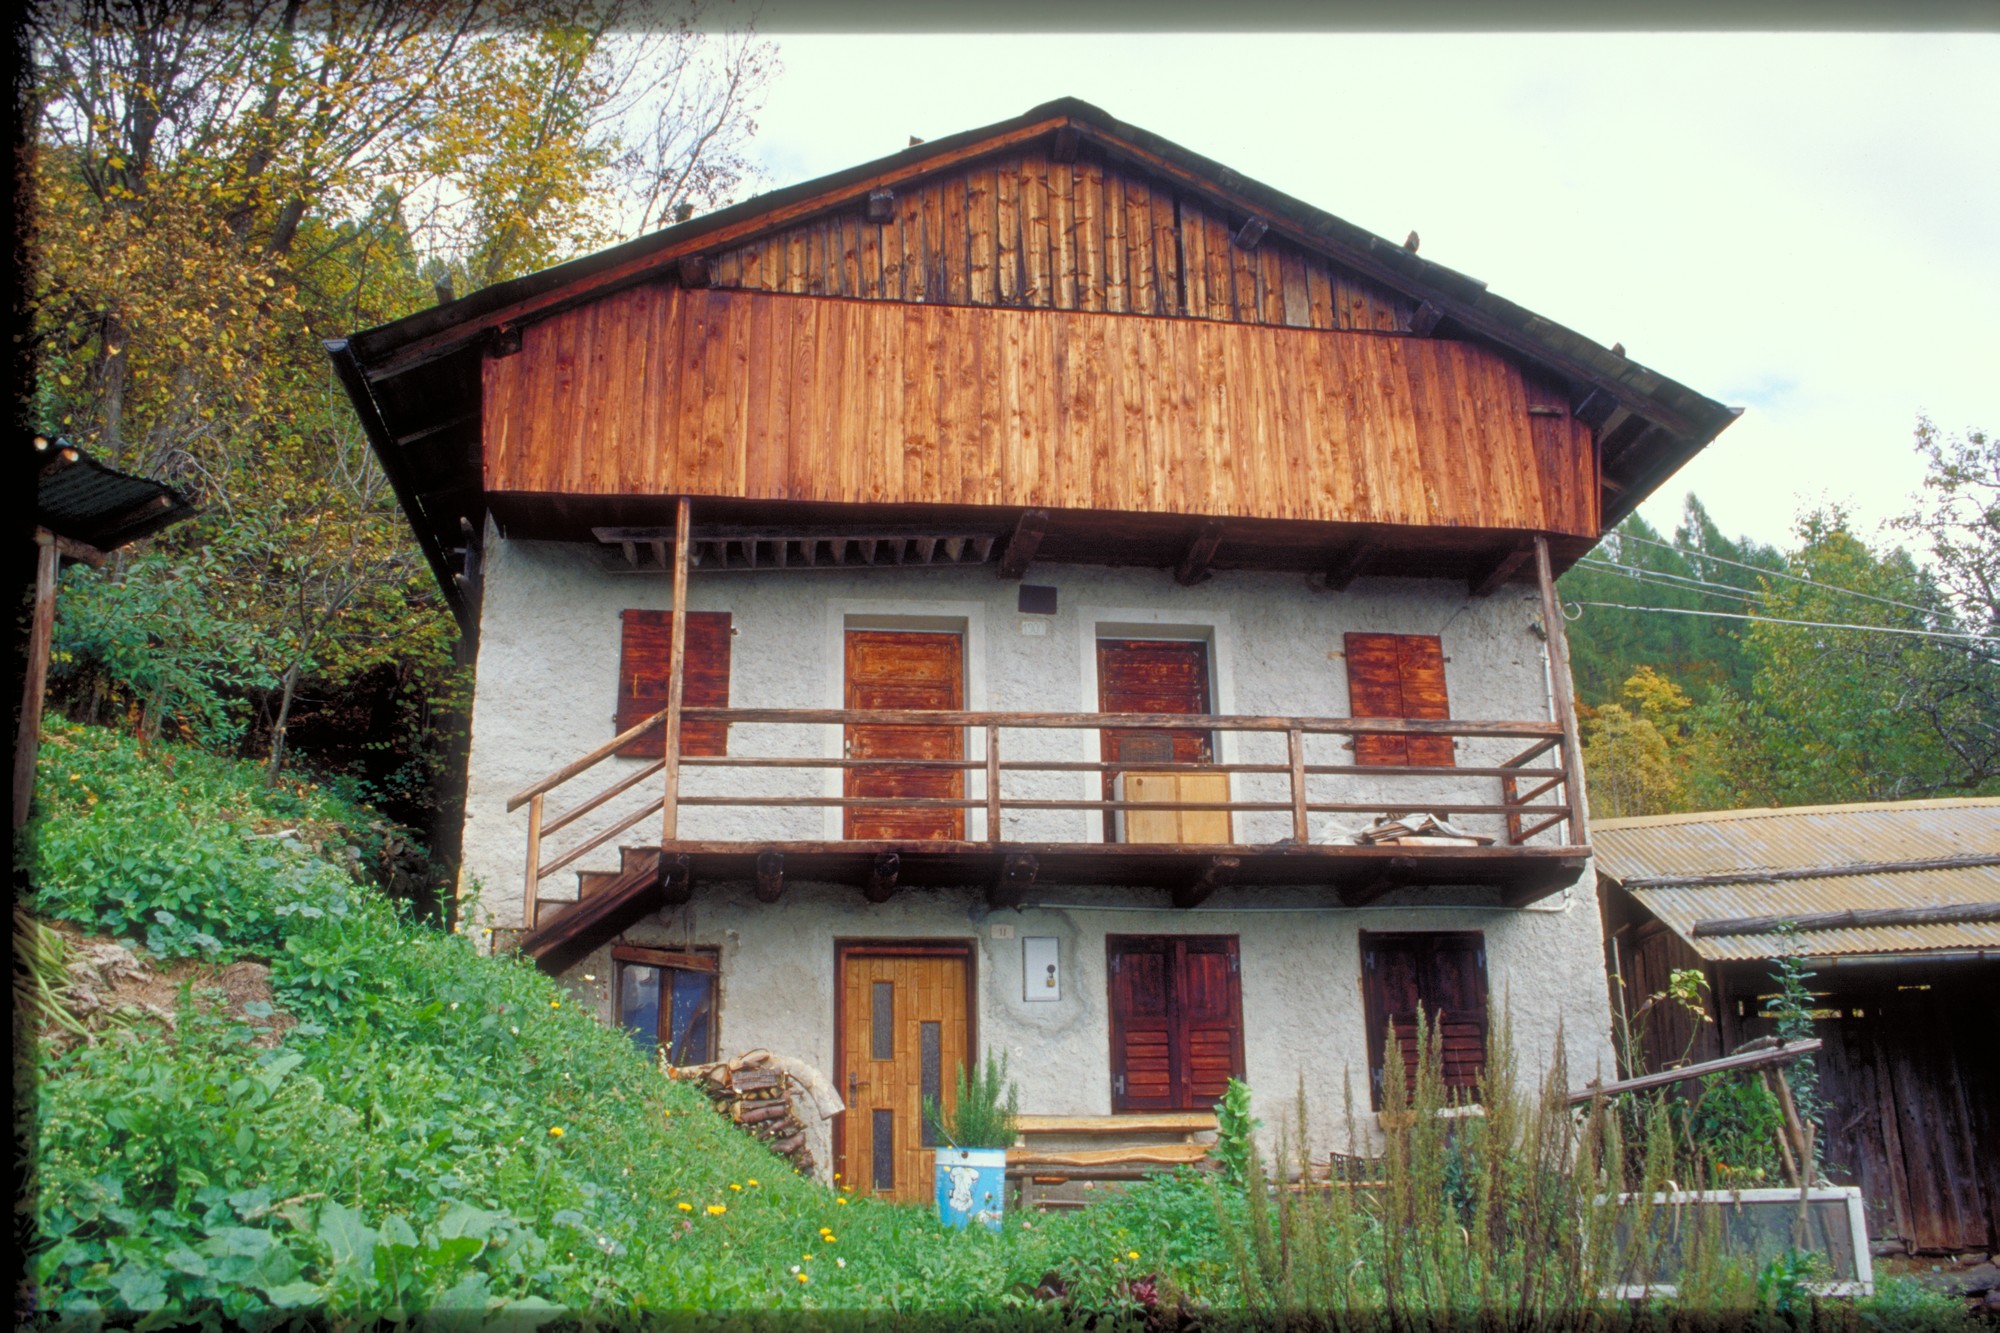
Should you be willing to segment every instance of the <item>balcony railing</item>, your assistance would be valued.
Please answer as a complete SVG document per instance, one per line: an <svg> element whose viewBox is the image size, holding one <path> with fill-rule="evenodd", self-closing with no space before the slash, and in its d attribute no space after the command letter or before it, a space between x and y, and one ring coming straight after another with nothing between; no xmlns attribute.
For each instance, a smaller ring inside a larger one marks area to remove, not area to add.
<svg viewBox="0 0 2000 1333"><path fill-rule="evenodd" d="M710 757L674 755L639 766L551 815L548 798L666 719L665 709L511 797L508 810L528 809L523 924L534 929L540 882L649 819L673 811L662 827L677 830L683 809L741 807L794 810L983 812L982 836L923 841L929 851L1003 849L1009 826L1063 811L1105 816L1137 811L1262 816L1280 834L1261 843L1311 846L1312 815L1429 815L1500 817L1502 846L1515 846L1566 823L1565 846L1584 843L1581 801L1574 780L1576 758L1558 722L1145 714L753 708L687 708L682 721L726 723L734 745L762 728L949 728L962 734L964 758L908 758L746 753ZM1165 730L1263 738L1237 744L1284 754L1257 761L1200 763L1051 758L1019 742L1024 733ZM1522 741L1518 751L1486 764L1441 767L1307 761L1312 737L1450 737L1502 755ZM780 773L859 771L875 774L966 773L956 796L860 795L778 790ZM1257 800L1123 800L1105 777L1120 773L1245 774ZM730 794L684 792L681 774L697 769L739 773ZM1103 795L1050 795L1046 775L1099 775ZM658 797L626 812L617 799L661 778ZM1159 851L1197 853L1228 850L1212 841L1202 844L1151 843ZM1326 788L1342 778L1365 789L1354 799L1326 799ZM558 849L549 840L600 810L584 834ZM1061 839L1036 846L1099 847L1088 839ZM1460 797L1439 797L1437 786L1451 782ZM970 777L983 774L983 791L970 793ZM659 839L667 852L680 840L677 833ZM1492 800L1476 799L1485 784L1492 783Z"/></svg>

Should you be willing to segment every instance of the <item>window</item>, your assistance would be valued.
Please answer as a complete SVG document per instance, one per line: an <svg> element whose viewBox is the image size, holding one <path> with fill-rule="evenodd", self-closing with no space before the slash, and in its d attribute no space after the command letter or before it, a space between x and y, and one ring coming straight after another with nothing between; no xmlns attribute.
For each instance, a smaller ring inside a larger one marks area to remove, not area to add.
<svg viewBox="0 0 2000 1333"><path fill-rule="evenodd" d="M684 1066L706 1063L716 1058L718 959L713 951L679 952L622 946L612 949L616 971L617 1021L628 1031L637 1049L650 1056L665 1047L669 1064Z"/></svg>
<svg viewBox="0 0 2000 1333"><path fill-rule="evenodd" d="M1350 715L1356 718L1402 718L1445 721L1450 718L1440 637L1436 636L1369 633L1345 634L1345 655L1350 697ZM1454 745L1452 737L1387 734L1355 737L1356 764L1383 766L1453 767Z"/></svg>
<svg viewBox="0 0 2000 1333"><path fill-rule="evenodd" d="M1115 1113L1209 1109L1219 1100L1230 1077L1243 1077L1244 1065L1237 938L1233 936L1129 936L1107 935L1112 1053L1112 1108Z"/></svg>
<svg viewBox="0 0 2000 1333"><path fill-rule="evenodd" d="M1401 1069L1407 1093L1414 1089L1417 1073L1419 1021L1434 1022L1443 1048L1443 1083L1456 1099L1472 1099L1485 1062L1488 1007L1483 935L1479 932L1423 932L1391 933L1362 931L1360 936L1373 1107L1381 1110L1385 1066Z"/></svg>
<svg viewBox="0 0 2000 1333"><path fill-rule="evenodd" d="M622 645L615 728L620 733L666 708L670 681L672 612L629 609L622 612ZM728 707L732 632L731 615L726 612L689 612L684 643L684 707ZM719 756L726 753L727 724L700 721L683 726L681 752L690 756ZM625 745L618 753L623 757L658 758L664 754L665 727L663 723Z"/></svg>

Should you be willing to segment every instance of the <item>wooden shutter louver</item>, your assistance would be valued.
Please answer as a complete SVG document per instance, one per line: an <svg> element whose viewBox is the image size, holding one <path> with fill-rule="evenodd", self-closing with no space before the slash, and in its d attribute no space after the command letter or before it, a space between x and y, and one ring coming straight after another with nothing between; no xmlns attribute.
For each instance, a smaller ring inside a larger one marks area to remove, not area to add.
<svg viewBox="0 0 2000 1333"><path fill-rule="evenodd" d="M621 613L623 624L616 729L622 732L667 707L673 613L629 608ZM689 612L685 637L683 707L728 707L732 634L731 615L726 612ZM687 756L708 757L726 755L727 724L711 722L691 722L683 725L680 753ZM621 757L658 758L664 754L665 728L661 723L617 751Z"/></svg>
<svg viewBox="0 0 2000 1333"><path fill-rule="evenodd" d="M1210 1109L1222 1095L1229 1079L1243 1074L1243 1043L1237 940L1228 936L1107 936L1107 952L1111 975L1112 1107L1114 1113Z"/></svg>
<svg viewBox="0 0 2000 1333"><path fill-rule="evenodd" d="M1441 643L1439 636L1368 633L1345 634L1345 651L1350 697L1350 715L1359 718L1405 718L1423 720L1448 720L1450 716ZM1357 764L1381 766L1454 767L1454 741L1448 736L1391 735L1357 736L1355 746Z"/></svg>
<svg viewBox="0 0 2000 1333"><path fill-rule="evenodd" d="M1381 1109L1385 1071L1401 1068L1407 1093L1413 1093L1418 1072L1419 1022L1434 1023L1442 1050L1442 1081L1455 1100L1471 1100L1484 1067L1489 1016L1483 938L1478 932L1386 933L1362 932L1362 951L1373 1104Z"/></svg>

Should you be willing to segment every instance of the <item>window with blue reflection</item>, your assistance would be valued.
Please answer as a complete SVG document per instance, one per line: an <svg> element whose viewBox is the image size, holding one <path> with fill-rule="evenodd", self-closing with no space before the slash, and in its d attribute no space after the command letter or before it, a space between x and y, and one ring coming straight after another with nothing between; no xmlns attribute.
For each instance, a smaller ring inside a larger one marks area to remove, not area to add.
<svg viewBox="0 0 2000 1333"><path fill-rule="evenodd" d="M638 1050L652 1056L665 1043L668 1063L681 1066L705 1063L715 1059L716 979L714 972L635 962L618 963L618 1018Z"/></svg>

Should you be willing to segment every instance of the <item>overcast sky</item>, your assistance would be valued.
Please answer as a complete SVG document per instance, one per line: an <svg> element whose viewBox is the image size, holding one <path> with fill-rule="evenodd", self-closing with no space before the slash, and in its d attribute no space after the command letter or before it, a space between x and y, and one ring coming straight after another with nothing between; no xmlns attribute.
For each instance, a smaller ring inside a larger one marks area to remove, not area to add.
<svg viewBox="0 0 2000 1333"><path fill-rule="evenodd" d="M781 61L755 144L774 187L893 153L913 134L930 139L1007 118L1054 97L1072 95L1390 239L1418 230L1424 256L1487 281L1492 290L1747 413L1643 508L1650 521L1671 529L1686 491L1697 492L1726 532L1784 544L1800 510L1829 501L1849 505L1865 531L1906 508L1923 472L1909 442L1920 411L1948 430L2000 429L2000 135L1993 91L2000 74L2000 38L1993 35L1332 35L791 36L775 33Z"/></svg>

